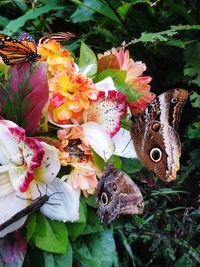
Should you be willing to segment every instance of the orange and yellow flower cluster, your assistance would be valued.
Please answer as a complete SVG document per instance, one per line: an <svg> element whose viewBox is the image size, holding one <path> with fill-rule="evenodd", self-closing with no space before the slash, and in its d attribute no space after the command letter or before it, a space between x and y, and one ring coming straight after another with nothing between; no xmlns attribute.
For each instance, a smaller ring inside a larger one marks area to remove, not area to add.
<svg viewBox="0 0 200 267"><path fill-rule="evenodd" d="M50 94L49 111L51 114L52 118L55 123L62 124L70 123L75 121L81 123L82 123L82 119L83 111L89 108L90 101L97 99L98 91L95 86L92 80L85 75L76 71L75 63L68 50L63 49L59 43L53 40L49 40L48 42L38 45L38 53L42 55L41 60L46 60L48 64L49 76L49 88Z"/></svg>

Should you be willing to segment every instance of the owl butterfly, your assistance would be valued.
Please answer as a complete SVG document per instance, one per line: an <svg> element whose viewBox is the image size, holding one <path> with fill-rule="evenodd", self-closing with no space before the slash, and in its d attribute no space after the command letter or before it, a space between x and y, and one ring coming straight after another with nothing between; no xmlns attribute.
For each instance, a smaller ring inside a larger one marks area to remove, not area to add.
<svg viewBox="0 0 200 267"><path fill-rule="evenodd" d="M131 130L131 136L138 158L146 168L154 173L159 178L167 182L176 179L176 174L179 169L179 159L181 155L181 146L177 130L182 109L188 97L188 91L181 89L173 89L163 93L154 99L152 103L148 105L145 111L134 118Z"/></svg>
<svg viewBox="0 0 200 267"><path fill-rule="evenodd" d="M122 214L140 214L143 212L144 204L143 197L139 189L136 184L132 180L132 179L123 172L113 167L114 166L110 163L105 167L97 187L97 193L96 193L99 204L99 207L97 212L98 216L102 222L106 223L110 223L117 217Z"/></svg>

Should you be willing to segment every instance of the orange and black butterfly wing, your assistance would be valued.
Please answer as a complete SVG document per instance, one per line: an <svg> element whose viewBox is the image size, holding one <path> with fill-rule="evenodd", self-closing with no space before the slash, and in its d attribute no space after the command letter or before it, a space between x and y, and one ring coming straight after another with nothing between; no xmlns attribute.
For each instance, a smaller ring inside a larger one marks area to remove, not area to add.
<svg viewBox="0 0 200 267"><path fill-rule="evenodd" d="M32 61L33 62L40 58L40 55L37 54L37 50L35 42L33 38L28 34L20 34L19 39L13 38L11 37L6 35L0 34L0 55L2 58L5 64L9 65L14 64L20 63L28 61Z"/></svg>
<svg viewBox="0 0 200 267"><path fill-rule="evenodd" d="M35 41L29 34L25 33L21 34L20 34L19 38L18 38L21 42L26 48L27 52L29 52L29 53L33 52L37 53L37 49Z"/></svg>

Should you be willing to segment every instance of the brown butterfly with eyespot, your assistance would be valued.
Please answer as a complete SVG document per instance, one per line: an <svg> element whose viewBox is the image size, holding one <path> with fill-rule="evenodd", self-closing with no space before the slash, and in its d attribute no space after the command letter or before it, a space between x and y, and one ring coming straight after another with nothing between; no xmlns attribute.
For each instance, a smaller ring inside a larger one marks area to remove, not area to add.
<svg viewBox="0 0 200 267"><path fill-rule="evenodd" d="M130 177L120 170L115 168L110 162L104 169L97 187L97 191L96 193L99 204L99 207L97 212L98 216L102 222L106 223L110 223L117 217L122 214L139 214L143 213L144 206L144 202L143 197L137 185L133 181Z"/></svg>
<svg viewBox="0 0 200 267"><path fill-rule="evenodd" d="M176 179L176 174L180 166L179 159L181 155L181 146L177 130L182 109L188 97L188 91L183 89L172 89L163 93L154 99L152 103L148 105L145 111L133 119L134 121L131 130L131 136L138 158L146 168L152 172L159 178L168 182Z"/></svg>

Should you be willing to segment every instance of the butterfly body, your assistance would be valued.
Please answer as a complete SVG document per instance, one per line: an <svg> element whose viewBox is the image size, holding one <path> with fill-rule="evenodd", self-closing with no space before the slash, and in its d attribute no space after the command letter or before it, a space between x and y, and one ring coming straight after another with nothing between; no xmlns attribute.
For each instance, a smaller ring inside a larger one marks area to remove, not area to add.
<svg viewBox="0 0 200 267"><path fill-rule="evenodd" d="M100 179L97 189L97 196L99 203L98 215L102 222L106 223L110 223L112 221L117 217L122 214L139 214L143 212L144 204L143 198L141 193L139 189L135 183L134 183L130 177L120 170L114 168L112 164L108 164L105 168Z"/></svg>
<svg viewBox="0 0 200 267"><path fill-rule="evenodd" d="M7 227L13 223L17 221L25 216L26 216L34 212L39 210L45 203L47 203L50 197L51 196L45 195L38 197L35 199L34 199L32 203L26 207L15 214L10 218L6 221L4 223L0 224L0 231L4 230Z"/></svg>
<svg viewBox="0 0 200 267"><path fill-rule="evenodd" d="M74 33L66 32L59 32L57 33L47 34L41 38L40 37L39 44L43 44L48 42L49 40L53 40L59 42L66 42L70 40L71 38L75 37L75 34Z"/></svg>
<svg viewBox="0 0 200 267"><path fill-rule="evenodd" d="M176 179L176 173L179 168L179 159L181 155L181 146L178 134L176 130L178 126L182 109L189 93L183 89L174 89L166 92L157 97L146 109L143 113L138 115L133 123L131 131L131 135L136 152L140 160L144 166L155 174L159 178L166 181L170 181Z"/></svg>
<svg viewBox="0 0 200 267"><path fill-rule="evenodd" d="M32 62L36 61L41 57L37 52L37 48L34 40L29 34L25 33L20 35L18 39L2 34L0 34L0 55L2 58L5 64L8 65L16 64L24 62Z"/></svg>

